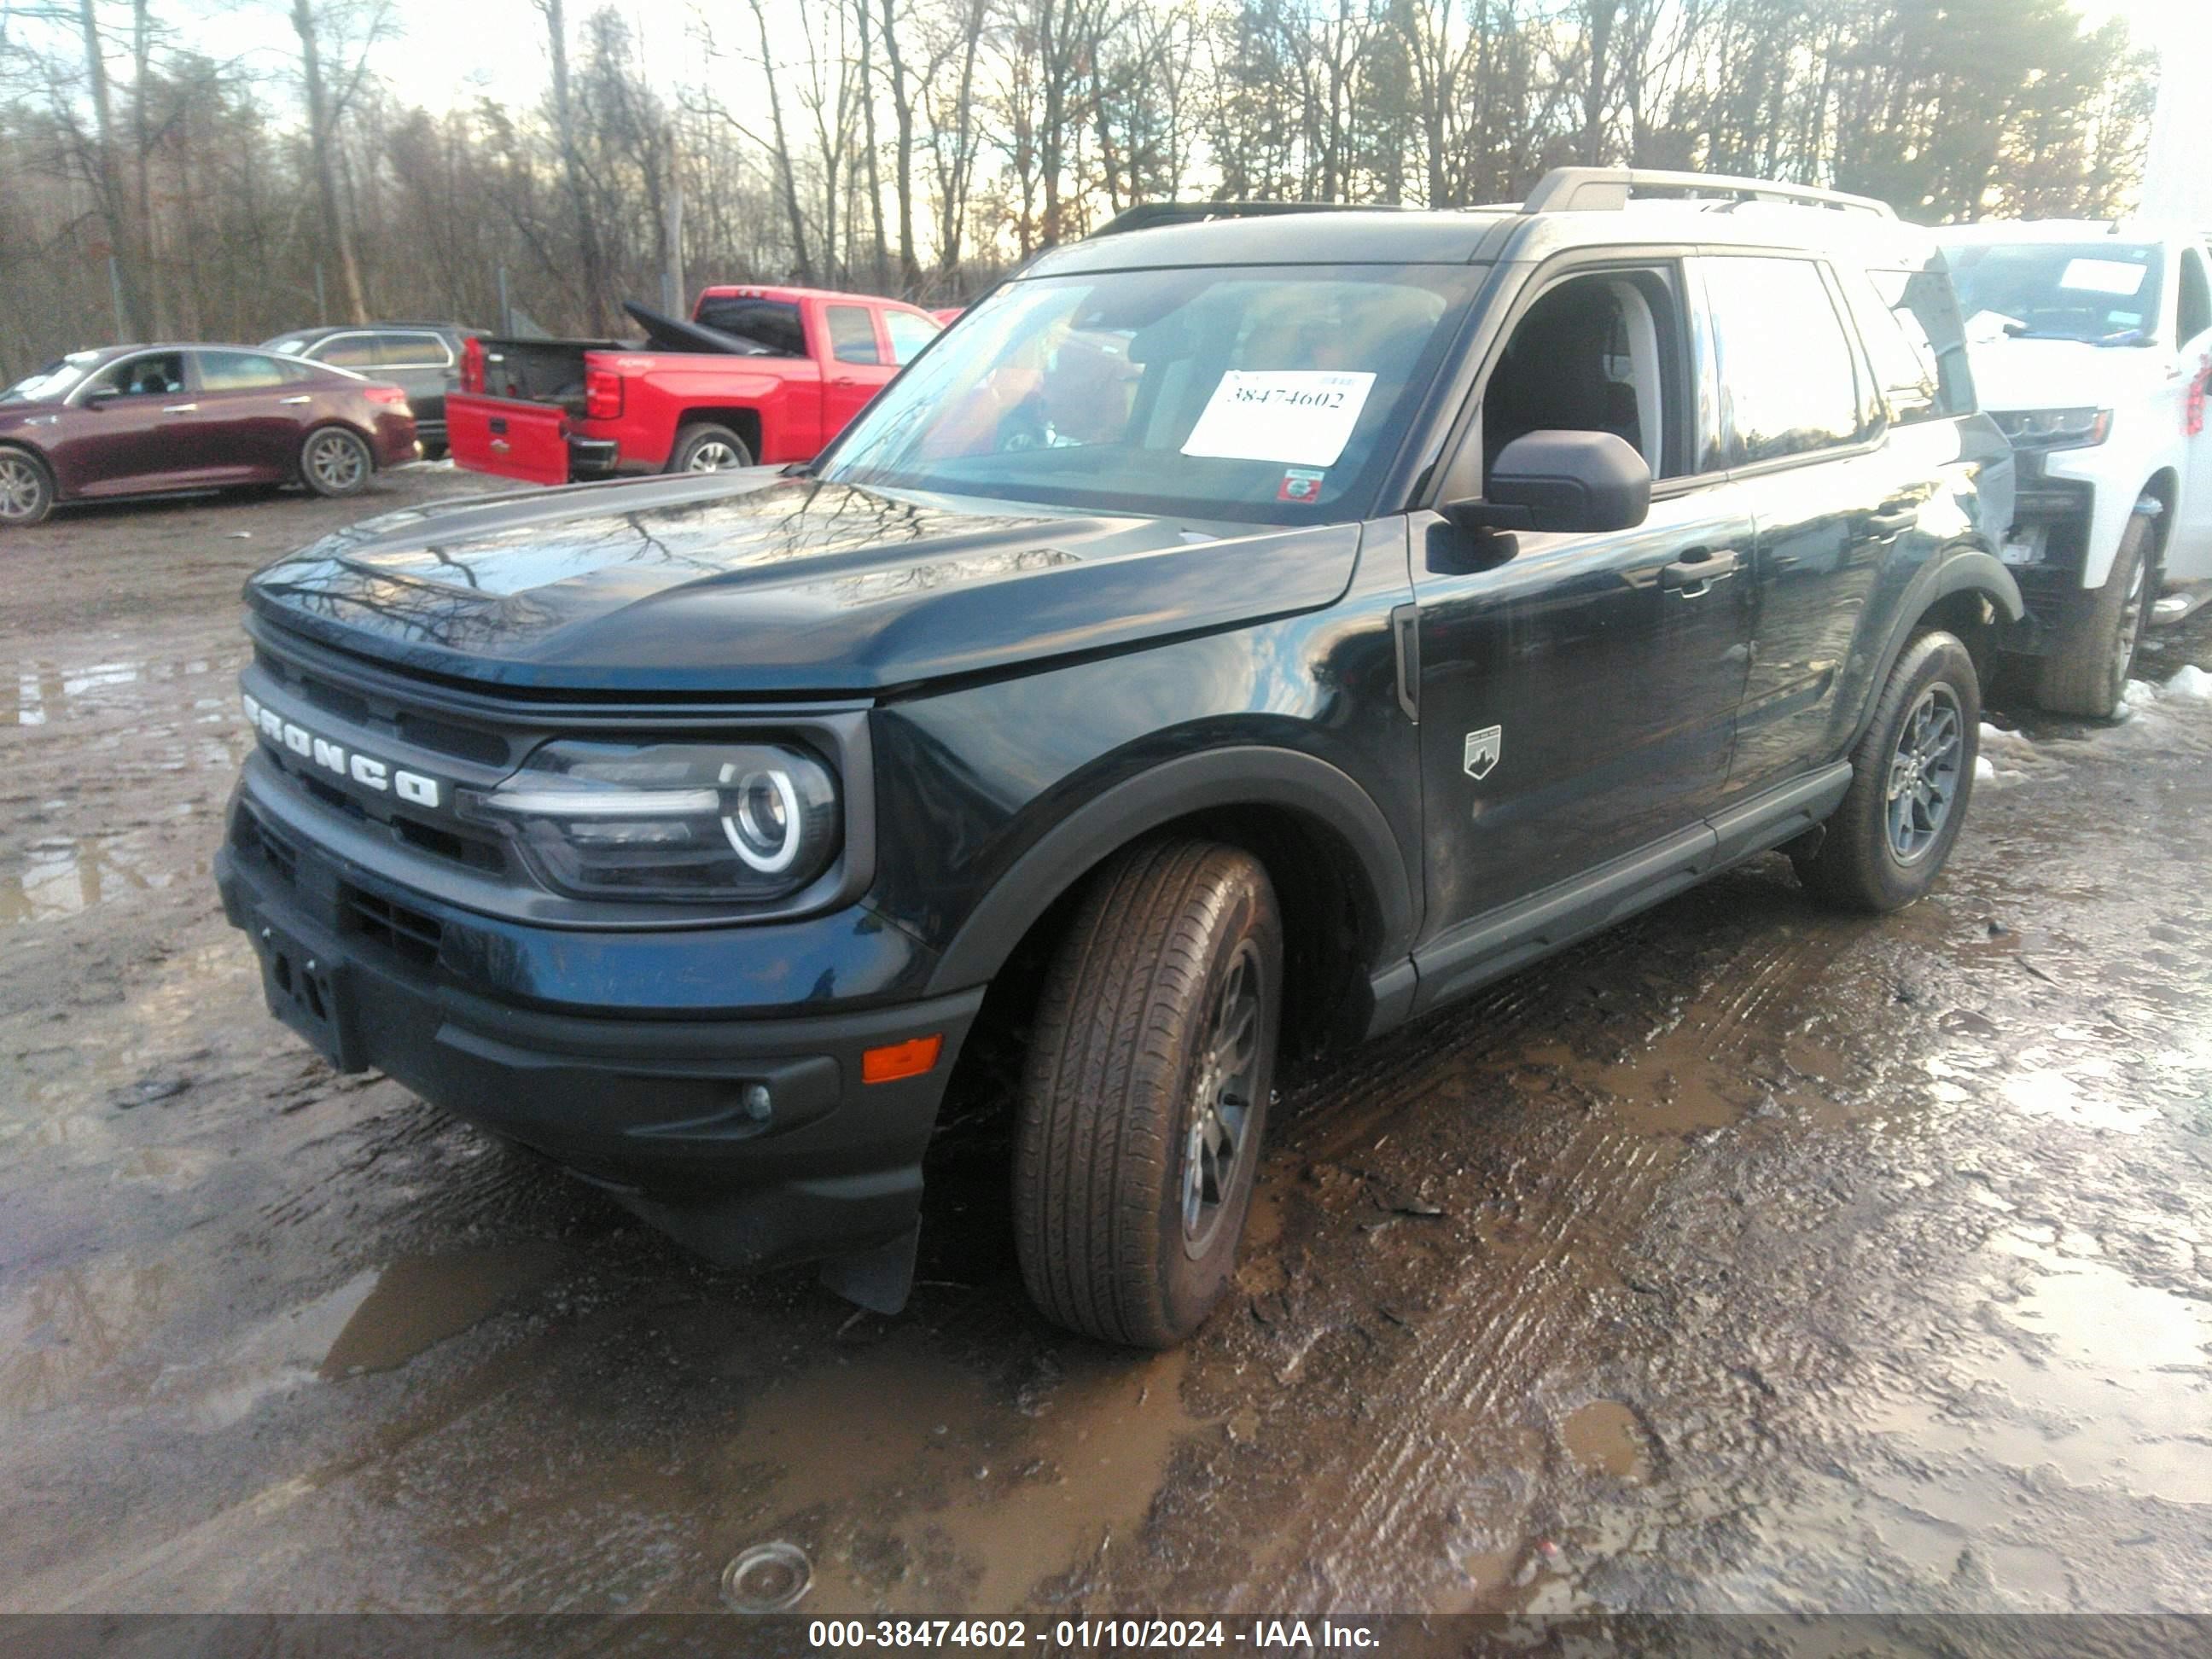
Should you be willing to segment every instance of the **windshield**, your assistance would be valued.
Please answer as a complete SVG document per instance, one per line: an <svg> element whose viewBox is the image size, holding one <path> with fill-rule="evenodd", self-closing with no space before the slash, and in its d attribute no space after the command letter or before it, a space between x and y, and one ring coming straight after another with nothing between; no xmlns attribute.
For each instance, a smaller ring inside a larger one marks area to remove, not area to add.
<svg viewBox="0 0 2212 1659"><path fill-rule="evenodd" d="M1000 290L931 346L857 421L822 470L830 480L1155 515L1299 523L1364 517L1381 473L1427 388L1482 270L1464 266L1158 269L1018 282Z"/></svg>
<svg viewBox="0 0 2212 1659"><path fill-rule="evenodd" d="M2061 243L1955 243L1944 248L1971 341L1981 342L2004 337L2063 338L2105 345L2130 345L2147 341L2156 327L2162 262L2156 245L2075 241Z"/></svg>
<svg viewBox="0 0 2212 1659"><path fill-rule="evenodd" d="M94 350L70 354L0 391L0 402L31 402L57 400L64 398L102 355Z"/></svg>

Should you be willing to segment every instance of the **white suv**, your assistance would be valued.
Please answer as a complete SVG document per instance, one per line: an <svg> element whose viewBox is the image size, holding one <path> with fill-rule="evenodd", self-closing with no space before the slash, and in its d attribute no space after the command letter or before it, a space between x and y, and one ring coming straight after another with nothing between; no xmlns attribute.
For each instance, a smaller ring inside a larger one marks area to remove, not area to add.
<svg viewBox="0 0 2212 1659"><path fill-rule="evenodd" d="M2015 574L2030 616L2004 638L2007 650L2031 661L2036 701L2054 711L2106 718L2118 707L2152 604L2162 585L2212 577L2212 436L2205 433L2207 380L2212 380L2212 263L2199 236L2176 227L2122 222L1994 222L1940 231L1966 321L1969 356L1982 404L2004 428L2020 458L2016 520L2002 556Z"/></svg>

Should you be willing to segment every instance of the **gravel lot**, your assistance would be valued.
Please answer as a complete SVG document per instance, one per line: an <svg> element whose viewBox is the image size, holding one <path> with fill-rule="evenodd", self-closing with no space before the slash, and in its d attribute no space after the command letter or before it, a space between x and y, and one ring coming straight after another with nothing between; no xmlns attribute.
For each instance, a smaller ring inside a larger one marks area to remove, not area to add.
<svg viewBox="0 0 2212 1659"><path fill-rule="evenodd" d="M601 1199L371 1078L336 1078L264 1012L250 951L222 922L207 869L239 756L237 586L264 561L360 514L482 486L464 474L410 468L359 504L207 499L82 511L0 540L0 1610L711 1610L738 1551L781 1539L813 1562L805 1611L2212 1610L2212 706L2160 693L2114 728L2041 725L1999 738L1947 882L1919 908L1878 924L1810 909L1780 859L1764 860L1389 1041L1290 1079L1234 1300L1184 1353L1135 1358L1059 1335L1024 1306L1005 1216L1003 1129L986 1079L933 1166L922 1286L903 1317L856 1314L800 1274L744 1281L688 1260ZM2212 625L2159 635L2152 677L2212 662Z"/></svg>

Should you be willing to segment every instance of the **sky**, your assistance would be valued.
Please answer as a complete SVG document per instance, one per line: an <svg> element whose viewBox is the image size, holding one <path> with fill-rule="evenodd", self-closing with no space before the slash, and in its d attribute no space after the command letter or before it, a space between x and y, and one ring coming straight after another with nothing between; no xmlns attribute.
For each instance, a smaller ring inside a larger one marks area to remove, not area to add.
<svg viewBox="0 0 2212 1659"><path fill-rule="evenodd" d="M543 20L529 0L398 0L404 36L380 52L378 68L404 100L438 110L486 94L506 104L528 104L541 97L546 74ZM2077 8L2094 23L2115 15L2126 21L2138 40L2179 54L2178 41L2193 29L2197 47L2212 50L2207 0L2078 0ZM653 80L665 87L696 71L687 60L685 35L696 0L627 0L623 6ZM288 54L293 42L279 7L270 7L271 52ZM740 7L719 3L710 8L723 31L735 31L750 21ZM770 0L771 19L779 11L793 21L804 0ZM592 7L592 0L568 0L571 27Z"/></svg>

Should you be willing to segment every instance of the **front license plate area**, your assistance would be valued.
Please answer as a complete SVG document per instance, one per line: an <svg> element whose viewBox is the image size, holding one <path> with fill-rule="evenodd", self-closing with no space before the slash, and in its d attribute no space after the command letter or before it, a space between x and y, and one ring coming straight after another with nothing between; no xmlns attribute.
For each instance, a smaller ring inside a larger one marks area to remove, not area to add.
<svg viewBox="0 0 2212 1659"><path fill-rule="evenodd" d="M257 924L252 935L260 961L264 994L272 1013L307 1040L335 1068L343 1072L366 1069L353 1018L348 969L333 950L295 931L264 921Z"/></svg>
<svg viewBox="0 0 2212 1659"><path fill-rule="evenodd" d="M2033 526L2018 530L2002 545L2001 556L2002 562L2011 567L2027 567L2040 564L2045 559L2048 538L2048 526Z"/></svg>

